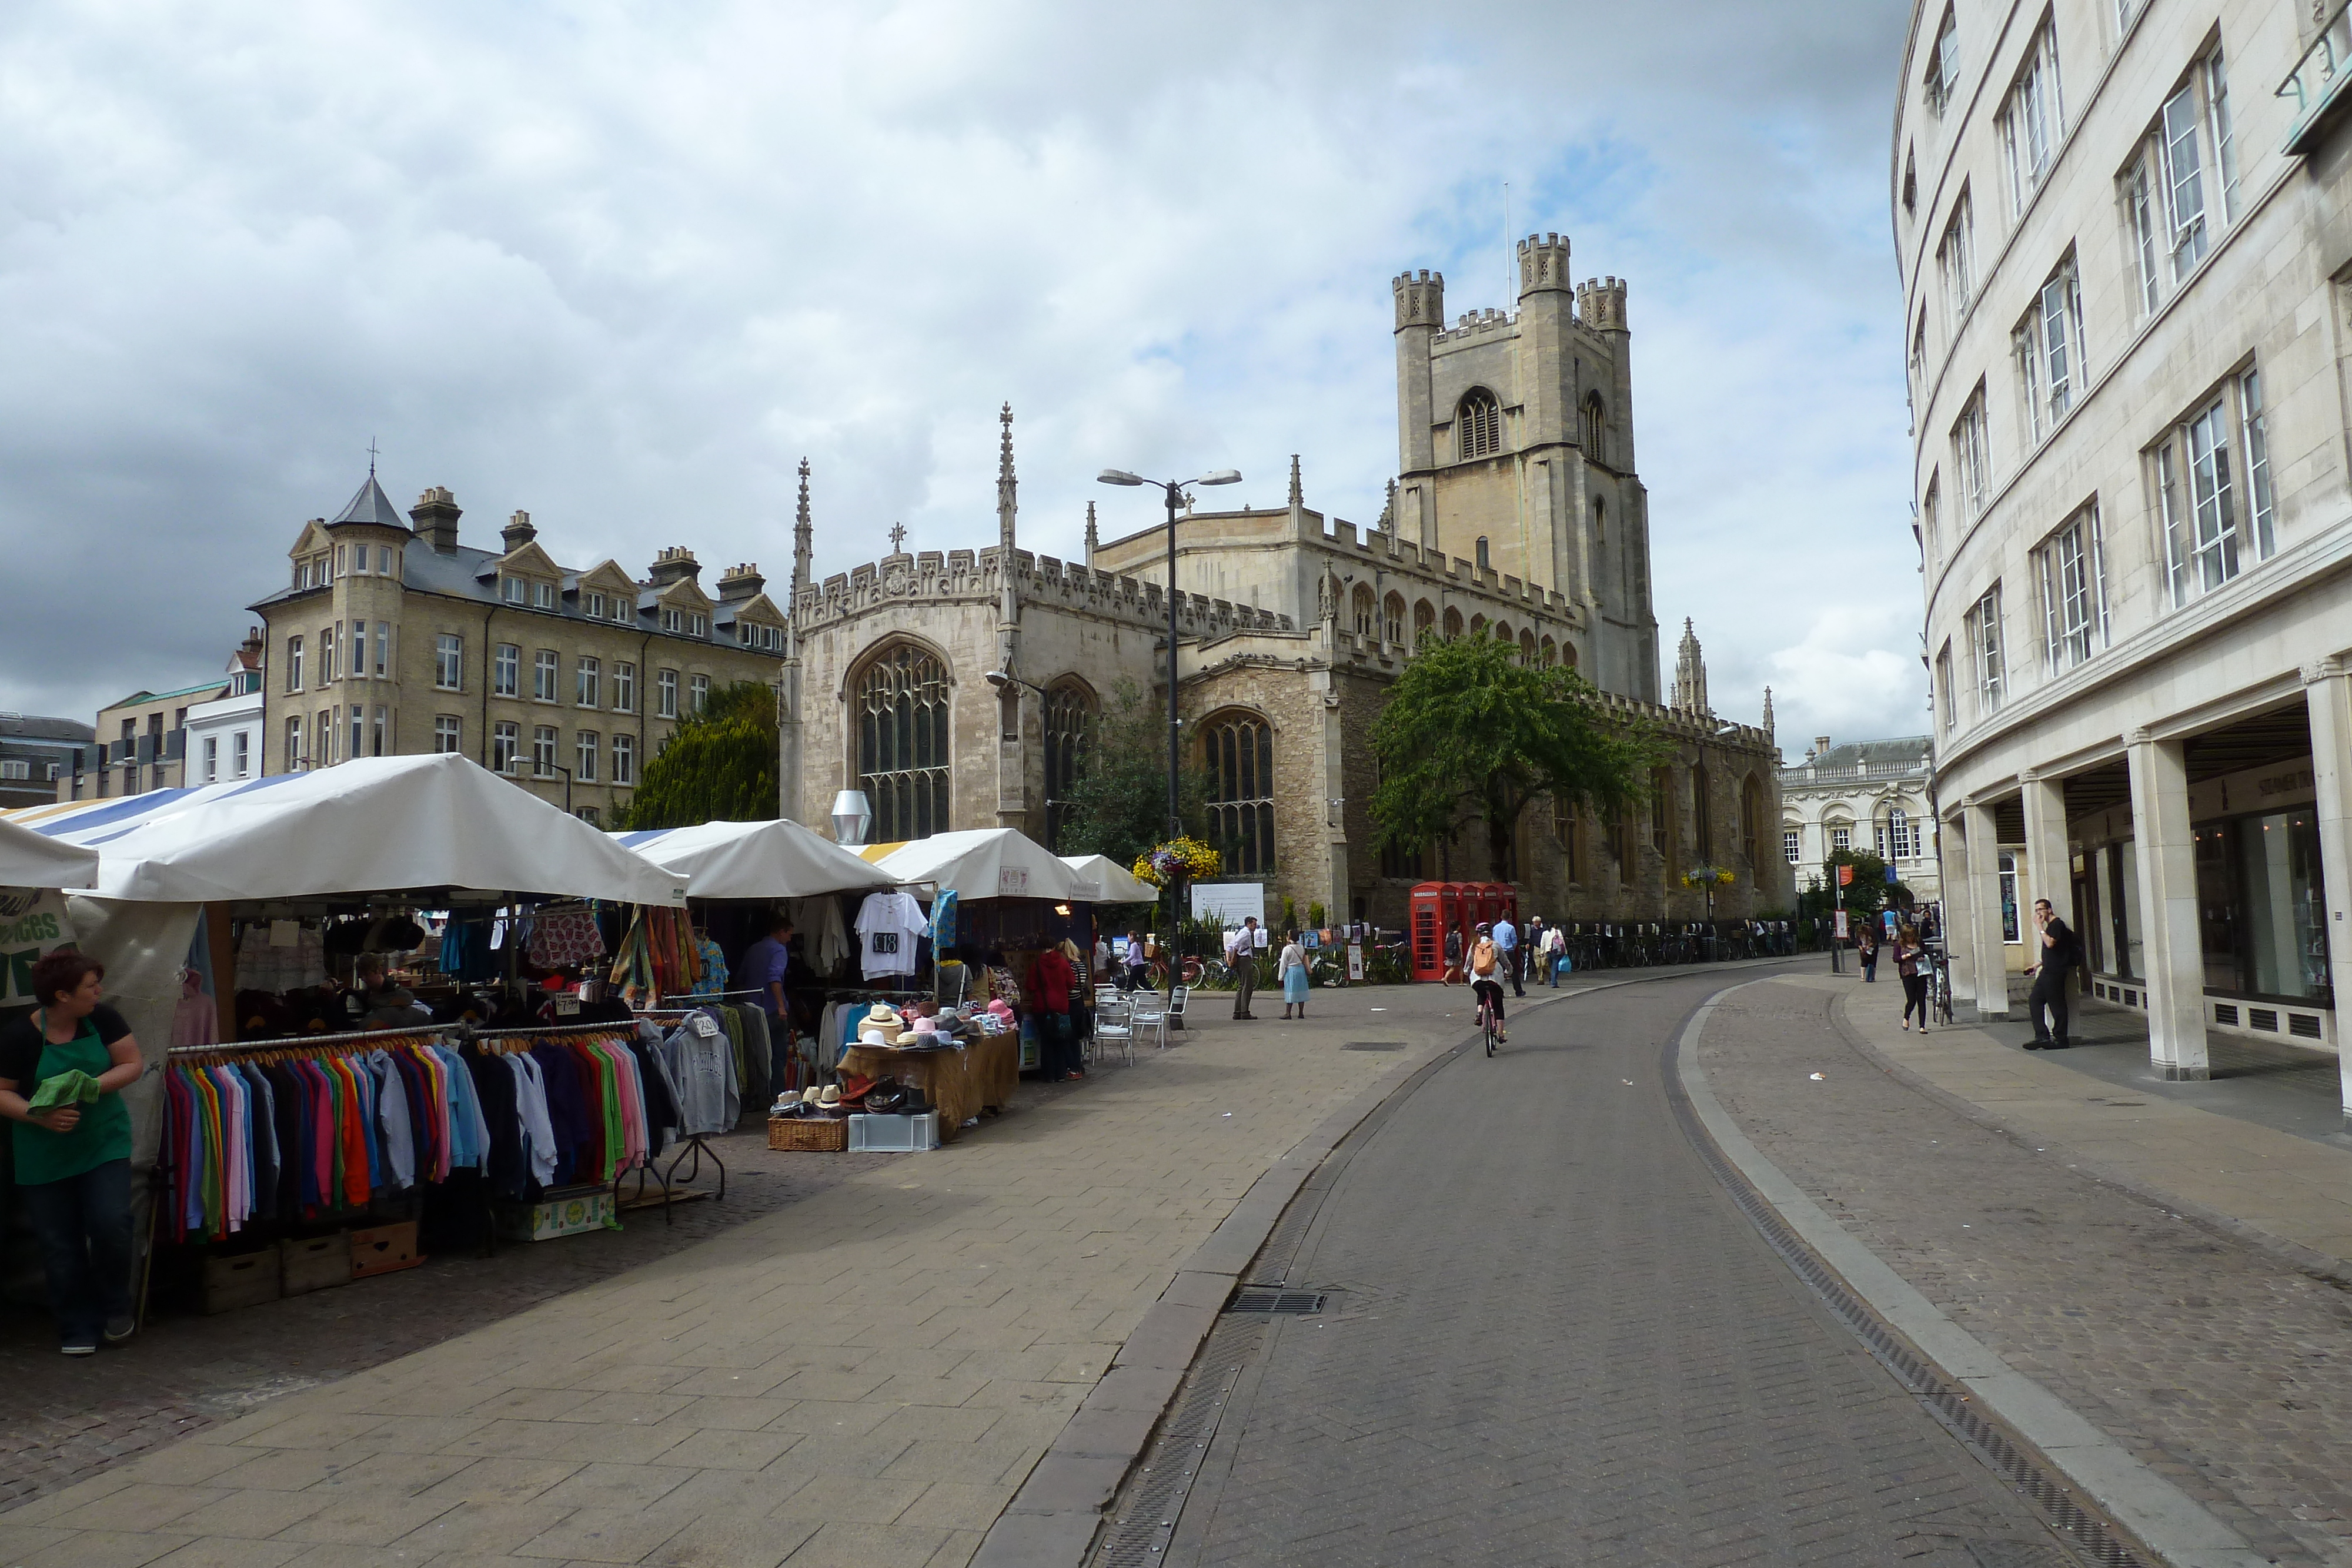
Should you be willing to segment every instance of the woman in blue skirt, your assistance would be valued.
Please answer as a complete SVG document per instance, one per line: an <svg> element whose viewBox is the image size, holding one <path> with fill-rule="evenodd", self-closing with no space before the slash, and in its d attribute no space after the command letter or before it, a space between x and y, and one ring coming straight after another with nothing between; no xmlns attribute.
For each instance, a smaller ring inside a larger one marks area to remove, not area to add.
<svg viewBox="0 0 2352 1568"><path fill-rule="evenodd" d="M1287 938L1279 956L1277 967L1285 999L1285 1019L1292 1018L1294 1007L1297 1017L1303 1019L1307 995L1308 972L1304 952L1297 930L1287 933Z"/></svg>

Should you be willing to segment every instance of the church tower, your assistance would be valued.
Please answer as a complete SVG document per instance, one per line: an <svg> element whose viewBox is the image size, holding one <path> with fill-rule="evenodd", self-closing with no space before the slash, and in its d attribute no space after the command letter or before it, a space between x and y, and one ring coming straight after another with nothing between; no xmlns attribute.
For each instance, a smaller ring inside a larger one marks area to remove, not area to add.
<svg viewBox="0 0 2352 1568"><path fill-rule="evenodd" d="M1678 647L1675 676L1669 706L1678 711L1698 717L1712 717L1707 693L1706 669L1699 643L1690 620L1686 618L1685 630Z"/></svg>
<svg viewBox="0 0 2352 1568"><path fill-rule="evenodd" d="M1625 285L1615 277L1572 283L1570 240L1556 234L1532 235L1517 246L1517 308L1471 311L1445 325L1443 275L1409 272L1394 279L1400 473L1392 518L1399 538L1565 596L1583 624L1581 668L1602 689L1656 703L1659 694L1656 626L1652 609L1646 494L1634 468Z"/></svg>

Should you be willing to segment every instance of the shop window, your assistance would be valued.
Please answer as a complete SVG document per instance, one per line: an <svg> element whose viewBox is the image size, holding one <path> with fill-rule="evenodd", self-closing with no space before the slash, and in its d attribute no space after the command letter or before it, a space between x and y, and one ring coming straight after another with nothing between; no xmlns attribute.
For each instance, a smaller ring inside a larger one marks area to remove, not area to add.
<svg viewBox="0 0 2352 1568"><path fill-rule="evenodd" d="M493 695L507 697L519 696L520 651L518 645L501 643L496 646L493 663Z"/></svg>
<svg viewBox="0 0 2352 1568"><path fill-rule="evenodd" d="M436 716L434 750L436 755L457 755L461 753L462 727L459 717L445 715Z"/></svg>
<svg viewBox="0 0 2352 1568"><path fill-rule="evenodd" d="M1048 689L1044 704L1046 846L1059 852L1061 836L1072 810L1069 800L1085 768L1095 708L1090 694L1076 682L1063 681Z"/></svg>
<svg viewBox="0 0 2352 1568"><path fill-rule="evenodd" d="M2012 853L2004 852L1998 856L1999 895L2003 944L2017 945L2021 941L2021 932L2016 859Z"/></svg>
<svg viewBox="0 0 2352 1568"><path fill-rule="evenodd" d="M616 786L633 786L635 782L635 741L634 737L623 734L613 736L611 743L611 761L612 781Z"/></svg>
<svg viewBox="0 0 2352 1568"><path fill-rule="evenodd" d="M636 668L633 663L616 663L613 668L611 682L611 710L617 713L635 713L635 686Z"/></svg>
<svg viewBox="0 0 2352 1568"><path fill-rule="evenodd" d="M498 721L493 727L491 766L492 771L510 776L515 773L519 762L520 744L520 726L512 721Z"/></svg>
<svg viewBox="0 0 2352 1568"><path fill-rule="evenodd" d="M887 646L863 667L853 683L858 787L866 793L874 813L872 840L880 843L925 837L949 828L950 798L950 689L940 660L918 646L902 643Z"/></svg>
<svg viewBox="0 0 2352 1568"><path fill-rule="evenodd" d="M1213 722L1203 729L1202 759L1209 777L1211 844L1222 852L1225 873L1252 874L1272 872L1276 866L1272 727L1265 718L1255 715L1235 715Z"/></svg>
<svg viewBox="0 0 2352 1568"><path fill-rule="evenodd" d="M2208 990L2333 1006L2316 812L2307 807L2278 812L2244 816L2200 824L2194 833L2204 985Z"/></svg>

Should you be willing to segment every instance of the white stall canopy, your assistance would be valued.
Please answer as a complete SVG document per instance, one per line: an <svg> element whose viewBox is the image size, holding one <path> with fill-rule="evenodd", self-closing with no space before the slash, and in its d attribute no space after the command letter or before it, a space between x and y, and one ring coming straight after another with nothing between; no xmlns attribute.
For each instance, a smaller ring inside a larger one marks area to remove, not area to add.
<svg viewBox="0 0 2352 1568"><path fill-rule="evenodd" d="M91 887L97 879L99 858L95 852L41 835L13 821L0 821L0 888L54 889L84 889Z"/></svg>
<svg viewBox="0 0 2352 1568"><path fill-rule="evenodd" d="M16 821L51 840L99 852L96 894L108 899L184 903L335 897L415 890L593 898L661 905L683 904L686 879L628 852L602 831L458 755L356 758L331 768L111 800L27 809Z"/></svg>
<svg viewBox="0 0 2352 1568"><path fill-rule="evenodd" d="M925 884L956 892L962 902L999 897L1046 898L1058 902L1094 902L1096 883L1021 833L1009 828L950 831L919 840L867 846L858 852L898 884Z"/></svg>
<svg viewBox="0 0 2352 1568"><path fill-rule="evenodd" d="M1093 883L1098 890L1088 898L1091 903L1125 904L1156 902L1160 890L1132 875L1131 872L1105 855L1058 857L1080 876Z"/></svg>
<svg viewBox="0 0 2352 1568"><path fill-rule="evenodd" d="M759 821L713 821L687 827L625 831L610 835L633 852L687 879L689 894L698 898L787 899L845 892L880 889L896 885L890 876L857 855L791 820Z"/></svg>

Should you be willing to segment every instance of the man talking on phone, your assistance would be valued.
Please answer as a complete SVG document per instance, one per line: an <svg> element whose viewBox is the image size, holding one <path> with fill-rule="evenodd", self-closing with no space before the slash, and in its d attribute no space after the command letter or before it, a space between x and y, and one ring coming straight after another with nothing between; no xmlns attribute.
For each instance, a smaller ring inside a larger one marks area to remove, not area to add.
<svg viewBox="0 0 2352 1568"><path fill-rule="evenodd" d="M2036 977L2028 1000L2036 1037L2024 1047L2028 1050L2065 1049L2069 1014L2066 986L2070 973L2081 958L2081 941L2061 918L2056 916L2049 900L2036 900L2032 909L2041 941L2040 962L2026 971Z"/></svg>

